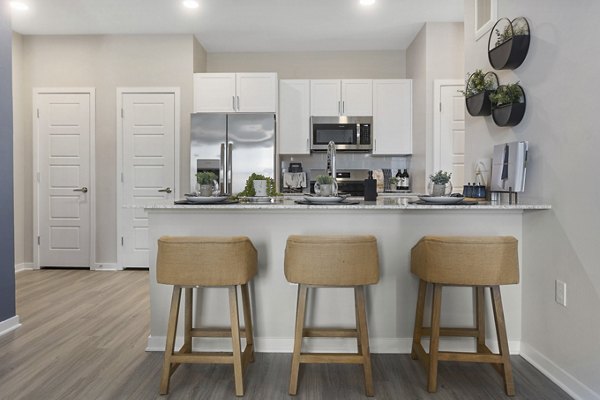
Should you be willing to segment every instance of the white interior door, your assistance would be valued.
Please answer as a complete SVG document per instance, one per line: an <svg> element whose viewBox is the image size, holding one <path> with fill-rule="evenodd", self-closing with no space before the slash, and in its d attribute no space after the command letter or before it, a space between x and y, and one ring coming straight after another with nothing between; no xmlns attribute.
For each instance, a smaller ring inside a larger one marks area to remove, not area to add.
<svg viewBox="0 0 600 400"><path fill-rule="evenodd" d="M38 266L91 267L91 218L93 187L90 170L92 120L91 93L36 93L34 101L37 107L36 114L36 132L38 152L38 188L37 192L38 228Z"/></svg>
<svg viewBox="0 0 600 400"><path fill-rule="evenodd" d="M121 203L119 214L120 239L119 264L124 267L148 267L148 224L147 215L143 208L145 204L168 200L173 201L175 197L176 173L175 162L176 112L175 93L140 93L122 92L121 97L122 148Z"/></svg>
<svg viewBox="0 0 600 400"><path fill-rule="evenodd" d="M457 91L463 89L463 85L446 85L441 87L440 96L441 108L440 113L439 160L438 167L434 167L434 171L441 170L452 172L452 183L454 192L461 192L465 182L464 169L465 117L465 100L463 95Z"/></svg>

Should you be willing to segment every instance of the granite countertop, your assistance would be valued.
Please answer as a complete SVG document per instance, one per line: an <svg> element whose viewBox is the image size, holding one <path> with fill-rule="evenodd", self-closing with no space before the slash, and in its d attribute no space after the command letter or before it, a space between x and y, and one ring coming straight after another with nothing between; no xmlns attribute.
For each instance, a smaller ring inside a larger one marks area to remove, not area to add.
<svg viewBox="0 0 600 400"><path fill-rule="evenodd" d="M450 205L414 204L418 197L391 197L383 196L372 202L365 201L361 198L349 198L348 200L354 202L358 201L358 204L350 204L338 203L323 205L314 205L298 204L291 198L283 196L285 198L277 198L271 203L247 203L243 202L232 204L201 204L177 205L172 202L159 202L142 206L124 206L129 208L164 209L186 209L190 210L205 209L224 209L237 210L241 209L268 210L300 210L321 209L344 210L352 209L361 210L545 210L550 209L551 205L539 202L521 201L517 204L495 203L483 201L473 205Z"/></svg>

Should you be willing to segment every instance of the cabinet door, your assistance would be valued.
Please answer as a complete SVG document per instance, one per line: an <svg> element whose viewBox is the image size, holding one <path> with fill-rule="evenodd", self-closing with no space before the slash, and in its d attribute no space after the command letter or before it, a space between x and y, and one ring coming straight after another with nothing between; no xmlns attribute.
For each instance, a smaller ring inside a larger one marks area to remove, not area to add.
<svg viewBox="0 0 600 400"><path fill-rule="evenodd" d="M341 101L340 97L341 93L341 84L340 80L311 80L310 89L310 99L311 116L337 116L341 115Z"/></svg>
<svg viewBox="0 0 600 400"><path fill-rule="evenodd" d="M341 98L342 102L341 109L341 115L352 116L373 116L373 106L372 80L356 80L341 80Z"/></svg>
<svg viewBox="0 0 600 400"><path fill-rule="evenodd" d="M412 80L399 79L401 80L373 80L373 133L374 143L373 154L380 155L387 155L412 154Z"/></svg>
<svg viewBox="0 0 600 400"><path fill-rule="evenodd" d="M235 87L236 83L235 74L231 73L196 73L194 76L194 105L193 112L235 112Z"/></svg>
<svg viewBox="0 0 600 400"><path fill-rule="evenodd" d="M310 82L307 80L280 80L279 87L279 154L310 154L309 144L310 132Z"/></svg>
<svg viewBox="0 0 600 400"><path fill-rule="evenodd" d="M241 112L271 112L275 113L277 110L277 73L236 73L236 88L237 92L236 105L236 111Z"/></svg>

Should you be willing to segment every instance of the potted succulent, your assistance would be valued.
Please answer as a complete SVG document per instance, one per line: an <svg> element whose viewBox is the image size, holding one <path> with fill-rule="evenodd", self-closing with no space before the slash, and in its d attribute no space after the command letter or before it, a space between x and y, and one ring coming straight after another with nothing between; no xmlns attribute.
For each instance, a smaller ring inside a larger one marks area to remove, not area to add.
<svg viewBox="0 0 600 400"><path fill-rule="evenodd" d="M440 170L434 174L430 175L430 181L428 185L428 191L431 196L441 196L450 195L452 191L452 185L450 181L452 173Z"/></svg>
<svg viewBox="0 0 600 400"><path fill-rule="evenodd" d="M493 68L498 69L515 69L521 65L527 54L530 41L530 34L528 22L524 17L519 17L512 20L505 18L498 20L490 33L488 44L488 59ZM504 27L499 24L504 22Z"/></svg>
<svg viewBox="0 0 600 400"><path fill-rule="evenodd" d="M199 196L208 197L213 195L216 186L217 177L215 173L206 171L208 172L200 172L196 174L197 184L197 189Z"/></svg>
<svg viewBox="0 0 600 400"><path fill-rule="evenodd" d="M497 90L494 93L490 94L490 99L492 103L492 114L494 122L499 126L514 126L521 122L525 112L526 106L526 101L525 94L522 87L521 87L518 82L499 86Z"/></svg>
<svg viewBox="0 0 600 400"><path fill-rule="evenodd" d="M248 177L244 190L236 195L239 197L252 197L256 196L255 181L266 181L266 196L277 196L277 191L275 187L275 183L273 178L260 174L254 173Z"/></svg>
<svg viewBox="0 0 600 400"><path fill-rule="evenodd" d="M494 72L483 73L483 72L480 68L473 73L469 75L466 83L465 90L459 90L465 96L466 108L470 115L475 116L486 116L491 114L491 104L489 96L498 86L498 78Z"/></svg>
<svg viewBox="0 0 600 400"><path fill-rule="evenodd" d="M315 194L322 196L337 196L337 184L335 180L332 176L328 175L316 175L316 181L314 187Z"/></svg>

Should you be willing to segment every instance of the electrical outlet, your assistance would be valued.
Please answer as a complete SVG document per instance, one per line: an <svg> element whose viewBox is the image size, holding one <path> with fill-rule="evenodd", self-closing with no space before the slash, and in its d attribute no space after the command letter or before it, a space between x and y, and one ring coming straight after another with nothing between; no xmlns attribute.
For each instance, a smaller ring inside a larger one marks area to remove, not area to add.
<svg viewBox="0 0 600 400"><path fill-rule="evenodd" d="M567 287L565 282L556 279L555 284L555 302L565 307L567 306L566 300L567 292L566 294Z"/></svg>

